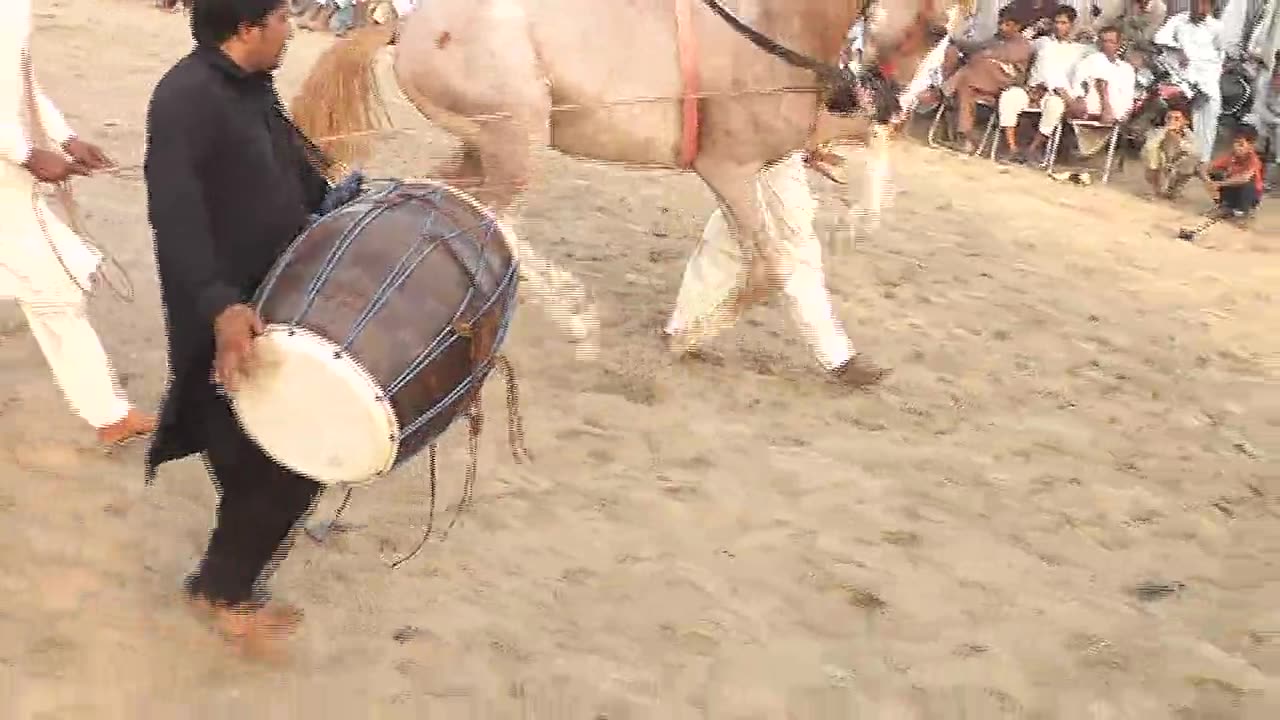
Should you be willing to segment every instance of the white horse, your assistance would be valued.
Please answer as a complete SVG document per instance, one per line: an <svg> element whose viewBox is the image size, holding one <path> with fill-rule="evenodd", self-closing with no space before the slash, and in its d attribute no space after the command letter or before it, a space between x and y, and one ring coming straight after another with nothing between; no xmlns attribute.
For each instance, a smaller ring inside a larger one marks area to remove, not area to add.
<svg viewBox="0 0 1280 720"><path fill-rule="evenodd" d="M868 67L858 69L849 85L870 117L837 117L825 112L824 92L837 78L835 66L848 28L864 12L864 0L634 0L623 5L590 0L432 0L418 7L399 28L393 73L402 91L423 115L462 141L456 159L440 175L510 219L530 179L533 147L550 146L572 156L642 166L696 171L719 200L720 210L710 223L703 244L717 252L696 254L686 281L704 284L681 294L698 300L675 312L689 321L667 325L677 348L687 348L732 322L743 310L775 290L785 293L823 367L856 387L877 382L884 372L853 350L830 309L813 228L813 202L801 164L806 151L842 137L866 137L872 120L883 122L888 79L919 62L929 49L916 41L939 16L940 0L879 2L869 16ZM317 62L294 104L293 113L305 133L316 139L345 137L377 128L372 70L384 37L367 33L336 44ZM581 284L510 232L527 287L586 355L595 350L596 313ZM326 147L338 160L349 160L358 145L342 141ZM879 213L881 193L869 204ZM881 161L872 177L885 177Z"/></svg>

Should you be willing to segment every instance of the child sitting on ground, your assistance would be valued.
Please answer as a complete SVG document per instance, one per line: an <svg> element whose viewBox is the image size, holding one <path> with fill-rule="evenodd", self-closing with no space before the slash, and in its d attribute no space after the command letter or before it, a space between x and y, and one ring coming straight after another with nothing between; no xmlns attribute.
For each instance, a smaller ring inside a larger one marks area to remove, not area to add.
<svg viewBox="0 0 1280 720"><path fill-rule="evenodd" d="M1241 126L1234 131L1231 151L1210 164L1204 177L1207 189L1217 205L1216 212L1223 218L1241 218L1250 215L1258 206L1264 189L1263 166L1256 150L1258 135L1256 128L1249 126Z"/></svg>
<svg viewBox="0 0 1280 720"><path fill-rule="evenodd" d="M1195 139L1190 127L1189 114L1185 107L1175 105L1168 108L1162 126L1154 128L1148 132L1142 151L1148 181L1156 197L1177 198L1183 186L1200 172L1200 166Z"/></svg>

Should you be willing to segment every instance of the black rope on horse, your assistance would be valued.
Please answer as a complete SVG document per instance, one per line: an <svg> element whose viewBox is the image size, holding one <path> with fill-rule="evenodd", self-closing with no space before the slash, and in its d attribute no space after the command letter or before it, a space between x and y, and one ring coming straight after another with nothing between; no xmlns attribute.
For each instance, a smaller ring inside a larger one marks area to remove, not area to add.
<svg viewBox="0 0 1280 720"><path fill-rule="evenodd" d="M833 86L841 81L842 73L836 66L815 59L786 47L752 27L742 20L716 0L703 0L704 4L714 13L741 35L767 53L795 67L814 72L823 82Z"/></svg>

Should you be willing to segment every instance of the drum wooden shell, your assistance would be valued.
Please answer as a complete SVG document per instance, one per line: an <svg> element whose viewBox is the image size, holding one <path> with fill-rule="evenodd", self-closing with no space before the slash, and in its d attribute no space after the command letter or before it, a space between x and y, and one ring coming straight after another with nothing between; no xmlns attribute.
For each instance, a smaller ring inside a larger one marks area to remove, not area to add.
<svg viewBox="0 0 1280 720"><path fill-rule="evenodd" d="M397 466L433 442L467 407L493 367L495 354L505 337L515 309L518 271L503 232L491 214L464 193L436 182L393 182L327 215L307 229L281 257L254 299L265 323L307 330L333 342L335 359L354 360L383 393L371 402L391 404L398 426L392 467Z"/></svg>

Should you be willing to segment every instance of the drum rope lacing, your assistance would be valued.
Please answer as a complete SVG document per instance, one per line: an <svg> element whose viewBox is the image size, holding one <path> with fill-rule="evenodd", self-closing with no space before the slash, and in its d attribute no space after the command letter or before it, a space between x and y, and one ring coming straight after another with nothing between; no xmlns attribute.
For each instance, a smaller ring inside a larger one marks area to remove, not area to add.
<svg viewBox="0 0 1280 720"><path fill-rule="evenodd" d="M460 385L390 439L398 443L417 431L470 392L466 414L468 422L468 461L461 496L444 536L455 526L463 511L473 504L478 468L479 440L485 419L480 397L480 380L495 368L504 375L508 420L508 442L515 461L533 460L525 445L516 375L508 357L497 353L483 360L472 321L487 314L519 276L514 262L481 307L476 310L469 321L461 316L475 295L478 271L471 268L449 242L469 229L458 227L443 237L426 242L427 232L437 214L435 208L420 227L420 240L406 252L356 320L338 352L348 351L363 328L388 301L391 291L399 287L430 253L442 246L453 255L472 283L449 323L383 392L390 398L457 341L466 341L473 371ZM293 324L299 324L313 305L323 286L360 231L381 214L399 205L428 197L429 193L406 192L401 198L367 209L346 228L306 290L302 308L294 315ZM437 486L437 442L428 443L427 481L429 492L428 515L425 529L416 546L409 553L389 563L393 570L418 555L434 535ZM375 192L365 192L332 212L338 212L359 200L382 200L404 187L399 180L387 180L388 186ZM511 303L501 315L491 347L499 346L508 332L515 305ZM277 266L262 284L254 302L260 307L278 281L282 266ZM349 487L328 525L334 527L350 505L354 488ZM490 218L477 263L485 263L484 244L499 226ZM291 254L314 227L314 222L284 253Z"/></svg>
<svg viewBox="0 0 1280 720"><path fill-rule="evenodd" d="M495 356L497 367L504 377L508 415L508 443L515 462L532 461L532 456L525 445L522 417L519 409L518 386L514 370L508 358L501 353ZM412 550L388 564L393 570L419 555L433 535L436 504L437 482L437 443L431 443L428 447L428 466L427 479L429 491L428 515L424 531L418 542ZM470 423L468 450L469 455L467 472L462 496L455 510L454 516L445 532L445 536L461 515L462 510L472 504L478 464L478 439L483 419L481 415L480 423ZM330 525L336 524L342 513L349 505L353 489L348 489L341 504L330 521ZM473 398L470 412L480 414L480 401L478 394Z"/></svg>

